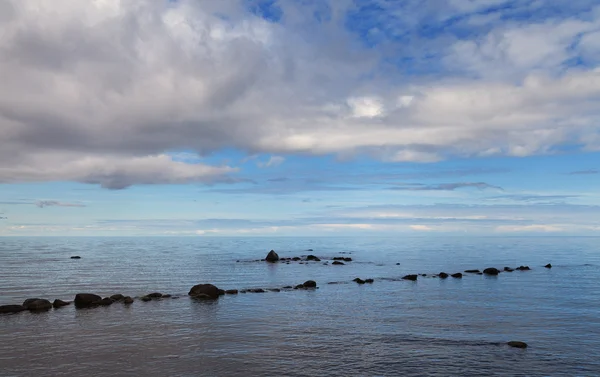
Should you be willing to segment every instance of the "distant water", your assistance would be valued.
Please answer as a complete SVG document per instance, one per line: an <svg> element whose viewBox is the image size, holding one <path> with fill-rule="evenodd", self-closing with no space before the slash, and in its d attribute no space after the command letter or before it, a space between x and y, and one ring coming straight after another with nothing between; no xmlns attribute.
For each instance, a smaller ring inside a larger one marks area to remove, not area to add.
<svg viewBox="0 0 600 377"><path fill-rule="evenodd" d="M600 376L600 238L397 238L0 238L0 304L17 304L30 297L72 300L77 292L90 292L105 296L120 293L135 296L157 291L182 296L178 298L146 303L137 301L128 308L120 304L88 310L75 310L72 306L39 314L0 315L0 376L474 376ZM187 297L188 288L197 283L212 283L222 288L272 288L301 283L309 279L317 280L319 290L238 294L222 297L216 302L194 302ZM419 278L417 282L392 280L409 273L455 273L464 269L529 265L533 271L506 273L493 277L473 275L458 279ZM312 264L271 264L250 261L264 257L273 248L283 257L311 254L324 258L348 254L355 260L344 266ZM327 284L336 281L350 282L355 277L376 279L373 285ZM517 339L530 344L527 350L507 348L504 342ZM541 267L548 262L555 266L550 270ZM80 254L80 261L68 258Z"/></svg>

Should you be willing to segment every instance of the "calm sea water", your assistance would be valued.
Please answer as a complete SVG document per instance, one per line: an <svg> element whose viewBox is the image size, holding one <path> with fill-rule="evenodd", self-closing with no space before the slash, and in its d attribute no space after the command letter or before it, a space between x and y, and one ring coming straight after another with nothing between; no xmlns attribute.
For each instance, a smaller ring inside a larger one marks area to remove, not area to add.
<svg viewBox="0 0 600 377"><path fill-rule="evenodd" d="M157 291L182 296L178 299L134 303L129 308L120 304L88 310L76 310L72 306L39 314L0 315L0 376L8 376L492 376L600 376L600 238L395 238L0 238L0 304L17 304L30 297L72 300L77 292L97 293L104 296L119 293L135 296ZM273 288L298 284L310 279L317 280L319 290L255 293L221 297L217 302L196 302L186 297L190 287L199 283L212 283L224 289ZM506 273L493 277L473 275L458 279L419 278L417 282L393 280L409 273L459 272L464 269L529 265L533 271ZM263 257L273 248L283 257L312 254L326 259L349 252L354 261L344 266L312 264L271 264L251 261ZM374 285L326 284L330 282L348 282L356 277L376 279ZM527 350L509 348L503 344L511 339L528 342ZM548 262L555 266L550 270L541 267ZM81 255L81 260L71 260L70 255Z"/></svg>

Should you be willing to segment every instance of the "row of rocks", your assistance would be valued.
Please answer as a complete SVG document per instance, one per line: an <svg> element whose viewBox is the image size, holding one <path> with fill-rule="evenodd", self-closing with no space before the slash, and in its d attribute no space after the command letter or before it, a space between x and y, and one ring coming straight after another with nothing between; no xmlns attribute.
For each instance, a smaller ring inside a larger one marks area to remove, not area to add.
<svg viewBox="0 0 600 377"><path fill-rule="evenodd" d="M295 286L286 286L281 288L271 288L267 289L259 288L255 288L239 290L235 289L225 290L219 288L212 284L199 284L192 287L188 293L189 296L195 299L206 300L215 300L224 295L234 295L240 293L264 293L268 291L275 292L280 292L281 290L304 289L317 289L317 283L313 280L309 280Z"/></svg>
<svg viewBox="0 0 600 377"><path fill-rule="evenodd" d="M528 266L524 266L522 265L515 268L505 267L501 270L494 267L490 267L483 270L483 272L478 269L469 269L464 271L465 273L483 275L487 275L494 276L498 275L503 272L524 271L528 271L532 269ZM463 277L463 273L457 272L458 273L449 274L444 272L440 272L439 274L431 276L443 279L450 277L459 279ZM410 274L402 277L401 279L405 280L416 281L419 275L415 274ZM548 269L552 268L552 264L548 264L543 267ZM426 277L428 274L420 274L420 276Z"/></svg>
<svg viewBox="0 0 600 377"><path fill-rule="evenodd" d="M264 260L271 263L281 262L285 262L288 264L291 262L311 262L309 261L319 262L323 260L317 256L311 254L303 257L281 257L272 249L267 255ZM353 258L347 257L334 257L330 259L333 261L332 265L344 265L344 262L351 262ZM309 251L313 251L310 248Z"/></svg>

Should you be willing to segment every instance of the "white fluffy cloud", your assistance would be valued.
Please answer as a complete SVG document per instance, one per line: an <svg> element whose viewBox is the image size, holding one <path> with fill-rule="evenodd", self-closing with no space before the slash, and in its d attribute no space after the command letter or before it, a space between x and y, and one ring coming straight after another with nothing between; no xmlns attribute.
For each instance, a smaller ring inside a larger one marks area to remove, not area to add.
<svg viewBox="0 0 600 377"><path fill-rule="evenodd" d="M0 83L0 181L76 180L116 189L139 183L182 183L221 180L235 169L173 161L164 154L173 150L195 150L203 156L227 146L253 153L365 154L388 161L436 161L453 156L526 155L547 153L564 144L576 144L593 151L600 147L600 70L594 68L600 61L599 45L594 38L600 28L600 12L593 13L585 20L572 19L495 27L483 36L452 42L439 58L445 75L435 78L404 76L393 70L380 71L386 48L367 48L343 26L344 15L351 3L333 1L330 22L310 22L311 11L284 2L282 22L275 24L252 14L238 1L150 1L8 0L0 2ZM502 1L453 1L451 7L466 14ZM565 61L582 56L588 65L566 70Z"/></svg>

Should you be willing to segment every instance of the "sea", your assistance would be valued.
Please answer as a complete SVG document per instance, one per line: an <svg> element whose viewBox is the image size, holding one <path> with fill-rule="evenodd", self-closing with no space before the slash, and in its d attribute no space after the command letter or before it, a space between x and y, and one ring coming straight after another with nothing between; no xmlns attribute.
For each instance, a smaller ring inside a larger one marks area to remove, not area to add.
<svg viewBox="0 0 600 377"><path fill-rule="evenodd" d="M600 376L600 237L399 237L371 237L239 237L60 237L0 238L0 305L20 304L27 298L72 300L77 293L94 293L105 297L119 293L137 298L151 292L171 293L172 298L86 309L75 309L73 305L40 313L0 314L0 376ZM210 283L224 289L266 289L265 293L242 293L222 296L216 301L192 300L187 294L192 285ZM470 269L515 267L529 265L530 271L503 272L496 276L465 274L462 279L432 277L440 272L455 273ZM273 249L282 257L316 255L321 262L268 263L262 260ZM301 284L309 279L317 282L318 289L267 290ZM509 348L507 341L527 342L527 349ZM343 265L332 265L331 260L339 256L353 258ZM413 281L401 280L406 274L428 274ZM373 284L357 284L353 278L374 279Z"/></svg>

